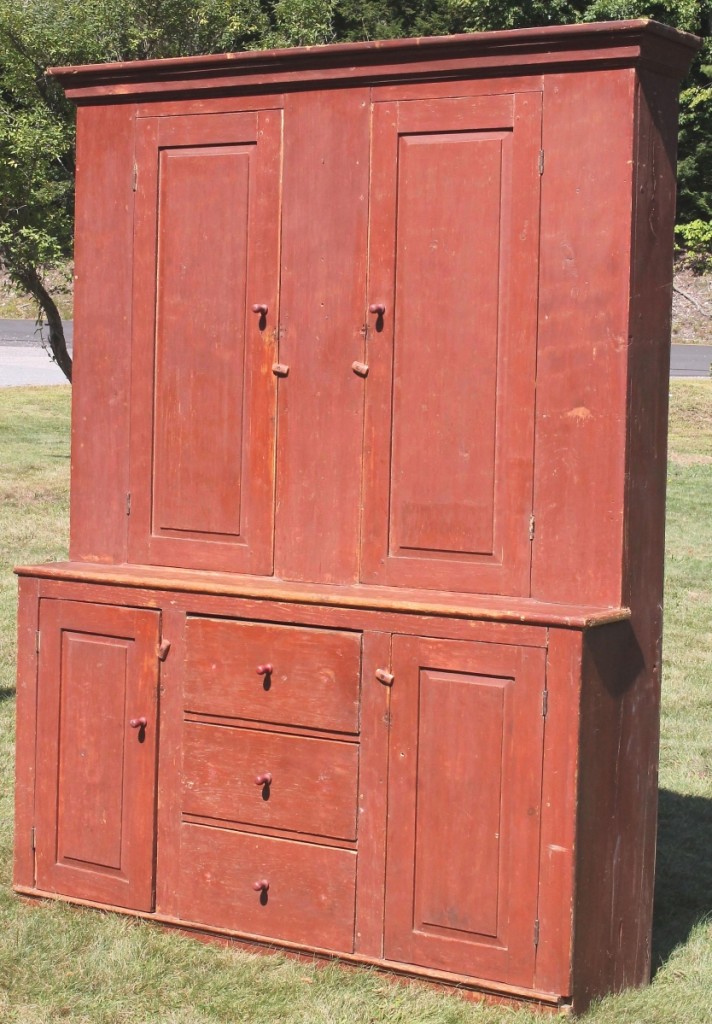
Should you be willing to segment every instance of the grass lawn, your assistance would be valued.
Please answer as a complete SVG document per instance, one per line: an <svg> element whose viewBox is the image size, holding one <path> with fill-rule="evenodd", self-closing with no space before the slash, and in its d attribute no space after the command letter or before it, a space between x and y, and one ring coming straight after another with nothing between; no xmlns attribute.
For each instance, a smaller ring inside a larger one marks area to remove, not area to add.
<svg viewBox="0 0 712 1024"><path fill-rule="evenodd" d="M206 945L131 919L50 903L28 907L11 892L12 792L14 720L15 592L12 564L64 558L67 532L69 387L2 390L0 397L0 1017L1 1024L158 1024L275 1024L526 1024L543 1020L538 1015L468 1003L455 996L394 983L374 973L293 963L280 956L262 957ZM583 1018L593 1024L708 1024L712 1019L712 755L712 381L672 381L660 824L654 946L656 973L651 987L606 999Z"/></svg>

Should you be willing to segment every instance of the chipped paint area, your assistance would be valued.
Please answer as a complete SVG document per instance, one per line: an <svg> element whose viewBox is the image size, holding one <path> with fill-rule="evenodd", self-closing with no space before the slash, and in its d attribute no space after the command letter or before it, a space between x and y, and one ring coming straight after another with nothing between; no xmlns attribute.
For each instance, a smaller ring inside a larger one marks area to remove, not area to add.
<svg viewBox="0 0 712 1024"><path fill-rule="evenodd" d="M586 421L593 418L593 414L590 409L584 406L579 406L569 410L566 414L567 418L580 422Z"/></svg>

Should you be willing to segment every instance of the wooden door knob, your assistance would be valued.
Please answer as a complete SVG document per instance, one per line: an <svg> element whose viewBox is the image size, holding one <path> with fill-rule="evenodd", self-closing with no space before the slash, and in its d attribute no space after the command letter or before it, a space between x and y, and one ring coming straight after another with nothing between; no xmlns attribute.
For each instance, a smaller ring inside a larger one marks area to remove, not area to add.
<svg viewBox="0 0 712 1024"><path fill-rule="evenodd" d="M260 786L271 785L272 781L272 773L268 772L265 772L260 774L255 777L255 785Z"/></svg>
<svg viewBox="0 0 712 1024"><path fill-rule="evenodd" d="M131 728L135 729L139 729L147 727L147 718L144 716L136 718L132 718L129 723Z"/></svg>
<svg viewBox="0 0 712 1024"><path fill-rule="evenodd" d="M257 892L267 892L269 889L269 880L264 879L253 882L253 889Z"/></svg>
<svg viewBox="0 0 712 1024"><path fill-rule="evenodd" d="M265 663L257 666L256 671L258 675L262 676L271 675L273 671L273 667L271 663Z"/></svg>
<svg viewBox="0 0 712 1024"><path fill-rule="evenodd" d="M375 314L379 316L384 316L386 309L385 304L381 303L374 303L369 305L369 311L371 314Z"/></svg>
<svg viewBox="0 0 712 1024"><path fill-rule="evenodd" d="M378 668L375 672L376 679L386 686L391 686L394 681L394 675L386 669L382 669Z"/></svg>
<svg viewBox="0 0 712 1024"><path fill-rule="evenodd" d="M261 316L265 316L268 312L268 308L267 304L261 303L257 303L252 305L252 312Z"/></svg>

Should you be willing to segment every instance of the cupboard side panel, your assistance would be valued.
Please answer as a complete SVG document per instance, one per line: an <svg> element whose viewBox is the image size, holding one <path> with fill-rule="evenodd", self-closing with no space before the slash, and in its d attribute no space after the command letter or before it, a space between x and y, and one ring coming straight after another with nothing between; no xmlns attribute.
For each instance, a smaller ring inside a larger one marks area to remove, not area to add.
<svg viewBox="0 0 712 1024"><path fill-rule="evenodd" d="M618 891L619 912L624 924L614 983L616 988L648 981L650 969L653 891L657 824L659 721L668 407L673 234L675 209L677 122L677 84L671 80L644 71L639 78L637 113L638 124L631 294L628 451L623 600L632 608L632 625L644 663L636 687L625 696L622 722L623 748L627 753L621 771L629 764L639 766L635 775L627 772L621 792L621 819L638 839L623 851L626 885Z"/></svg>
<svg viewBox="0 0 712 1024"><path fill-rule="evenodd" d="M357 90L291 93L285 100L284 185L279 362L289 366L289 376L279 380L275 575L284 579L330 583L357 581L364 380L353 371L352 362L363 359L364 341L369 153L369 114L366 91Z"/></svg>
<svg viewBox="0 0 712 1024"><path fill-rule="evenodd" d="M16 728L15 832L14 837L14 870L13 879L15 885L32 887L34 883L35 861L31 831L34 824L34 810L36 766L37 655L36 650L36 634L38 627L38 604L39 584L36 579L22 578L19 582Z"/></svg>
<svg viewBox="0 0 712 1024"><path fill-rule="evenodd" d="M544 107L540 290L534 490L536 532L532 552L532 597L560 602L586 597L587 602L616 605L620 602L623 528L625 412L632 169L632 115L634 71L625 70L546 77Z"/></svg>
<svg viewBox="0 0 712 1024"><path fill-rule="evenodd" d="M132 299L134 107L123 105L78 108L74 299L74 341L70 534L70 557L77 560L117 563L127 560L126 495L128 491L130 364Z"/></svg>
<svg viewBox="0 0 712 1024"><path fill-rule="evenodd" d="M637 904L641 897L639 813L631 813L632 802L642 798L650 783L650 767L637 764L634 755L627 749L626 722L630 706L638 706L646 719L646 681L643 657L629 621L589 631L584 638L582 672L575 879L576 886L573 957L573 1002L575 1012L583 1012L593 998L646 979L634 977L629 965L639 954L626 944L639 913L649 920L650 908Z"/></svg>

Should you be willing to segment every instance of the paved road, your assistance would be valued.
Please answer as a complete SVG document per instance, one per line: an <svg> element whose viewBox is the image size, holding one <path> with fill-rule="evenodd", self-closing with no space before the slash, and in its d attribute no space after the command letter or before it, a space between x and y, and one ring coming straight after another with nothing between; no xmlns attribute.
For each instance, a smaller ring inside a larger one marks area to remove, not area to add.
<svg viewBox="0 0 712 1024"><path fill-rule="evenodd" d="M676 377L709 377L712 361L712 346L692 345L672 345L671 376Z"/></svg>
<svg viewBox="0 0 712 1024"><path fill-rule="evenodd" d="M40 331L35 322L31 320L0 319L0 347L10 347L41 346ZM73 321L64 321L64 328L68 343L71 348L73 338ZM46 334L46 327L43 332Z"/></svg>
<svg viewBox="0 0 712 1024"><path fill-rule="evenodd" d="M0 387L9 386L43 385L66 384L66 377L52 360L43 346L41 333L34 321L0 319ZM65 322L65 329L68 345L71 353L73 337L73 323Z"/></svg>
<svg viewBox="0 0 712 1024"><path fill-rule="evenodd" d="M0 386L12 386L66 383L66 379L43 348L40 332L33 321L0 319ZM671 377L709 377L712 360L712 346L686 345L672 345ZM66 335L71 352L74 325L69 320L65 325Z"/></svg>

